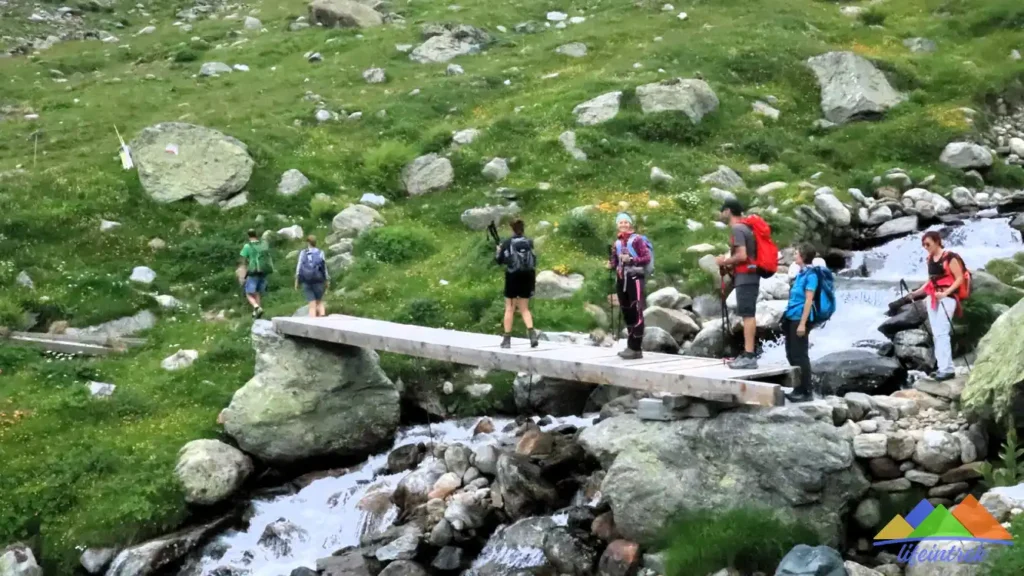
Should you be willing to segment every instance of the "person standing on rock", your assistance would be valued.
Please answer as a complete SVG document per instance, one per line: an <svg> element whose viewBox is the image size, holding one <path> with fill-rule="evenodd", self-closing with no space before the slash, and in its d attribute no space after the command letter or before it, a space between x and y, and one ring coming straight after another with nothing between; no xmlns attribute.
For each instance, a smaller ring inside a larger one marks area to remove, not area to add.
<svg viewBox="0 0 1024 576"><path fill-rule="evenodd" d="M253 319L262 318L261 295L267 290L267 276L273 272L273 265L269 247L266 242L261 240L254 229L250 229L247 233L248 239L240 253L241 259L240 268L244 274L244 286L246 297L253 308Z"/></svg>
<svg viewBox="0 0 1024 576"><path fill-rule="evenodd" d="M644 321L646 268L653 258L646 239L635 233L632 219L627 213L619 213L616 218L617 238L611 251L608 268L616 271L616 285L617 297L627 329L627 348L619 353L620 357L629 360L642 358L642 345L644 334Z"/></svg>
<svg viewBox="0 0 1024 576"><path fill-rule="evenodd" d="M295 275L295 289L297 290L301 287L309 308L309 317L325 317L325 305L323 300L325 292L329 288L330 280L323 252L316 247L318 241L314 235L309 235L307 239L307 248L303 249L298 256Z"/></svg>
<svg viewBox="0 0 1024 576"><path fill-rule="evenodd" d="M730 257L720 256L716 259L718 266L732 274L737 303L737 312L742 319L744 339L744 352L727 365L733 369L756 369L758 366L756 354L756 306L759 292L760 276L755 263L757 256L757 246L752 228L741 221L743 214L743 206L733 197L724 202L720 210L720 219L731 227L731 253Z"/></svg>
<svg viewBox="0 0 1024 576"><path fill-rule="evenodd" d="M922 238L922 245L927 253L927 267L929 280L925 285L893 302L888 305L890 314L895 314L902 306L923 298L928 298L927 312L934 345L934 351L938 369L930 375L932 379L939 381L952 379L955 375L950 335L953 315L961 313L961 299L969 289L969 276L963 261L959 255L945 250L940 234L935 231L927 231Z"/></svg>
<svg viewBox="0 0 1024 576"><path fill-rule="evenodd" d="M814 306L814 299L819 283L819 277L814 269L816 265L806 264L815 261L816 251L810 244L804 244L798 247L794 262L802 269L792 282L787 308L783 316L782 329L785 336L785 348L787 359L791 366L800 367L800 383L787 398L793 402L805 402L813 399L811 380L811 365L809 357L809 334L812 327L811 316Z"/></svg>
<svg viewBox="0 0 1024 576"><path fill-rule="evenodd" d="M501 348L511 348L511 335L515 312L518 311L527 328L532 348L539 345L539 334L534 328L532 315L529 309L529 302L535 292L536 276L536 256L534 252L533 240L524 236L525 228L523 221L516 219L511 225L513 236L501 242L496 249L496 260L498 264L506 266L504 291L505 307L503 323L504 333Z"/></svg>

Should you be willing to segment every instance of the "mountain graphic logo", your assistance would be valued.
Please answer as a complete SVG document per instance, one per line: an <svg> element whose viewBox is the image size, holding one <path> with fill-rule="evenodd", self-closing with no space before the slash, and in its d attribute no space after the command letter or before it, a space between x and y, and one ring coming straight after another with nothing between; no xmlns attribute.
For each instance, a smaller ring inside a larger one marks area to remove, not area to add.
<svg viewBox="0 0 1024 576"><path fill-rule="evenodd" d="M898 515L889 522L874 538L876 546L933 540L982 542L992 544L1012 545L1013 537L980 503L974 496L969 495L951 511L941 504L936 507L924 499L905 517Z"/></svg>

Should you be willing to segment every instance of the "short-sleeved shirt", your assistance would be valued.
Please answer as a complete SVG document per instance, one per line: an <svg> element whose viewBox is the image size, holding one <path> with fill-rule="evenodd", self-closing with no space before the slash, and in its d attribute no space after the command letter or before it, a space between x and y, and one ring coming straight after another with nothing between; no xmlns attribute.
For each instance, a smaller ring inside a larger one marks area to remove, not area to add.
<svg viewBox="0 0 1024 576"><path fill-rule="evenodd" d="M788 304L785 316L788 320L799 321L802 317L806 295L806 291L816 291L818 286L818 276L813 269L814 267L808 266L801 271L794 280L790 291ZM814 317L809 317L809 321L813 321Z"/></svg>
<svg viewBox="0 0 1024 576"><path fill-rule="evenodd" d="M753 232L746 224L737 224L732 227L732 255L735 255L737 247L745 246L748 259L752 260L756 258L756 244ZM759 274L753 273L736 273L734 281L735 286L744 285L754 285L759 284L760 278ZM739 272L739 265L737 265L737 272Z"/></svg>

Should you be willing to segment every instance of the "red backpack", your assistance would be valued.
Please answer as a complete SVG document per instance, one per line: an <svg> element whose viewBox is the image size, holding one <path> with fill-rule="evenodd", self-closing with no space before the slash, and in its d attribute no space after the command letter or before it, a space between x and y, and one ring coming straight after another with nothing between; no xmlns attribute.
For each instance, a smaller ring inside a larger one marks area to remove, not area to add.
<svg viewBox="0 0 1024 576"><path fill-rule="evenodd" d="M943 288L951 285L954 280L954 276L950 268L950 261L956 259L959 263L963 272L963 280L953 296L959 303L969 298L972 291L972 277L970 272L967 268L965 262L959 254L950 251L946 251L941 258L945 274L944 279L948 278L948 281L941 285L936 282L936 286Z"/></svg>
<svg viewBox="0 0 1024 576"><path fill-rule="evenodd" d="M756 265L757 273L763 278L768 278L774 276L778 269L778 250L771 238L771 229L765 220L757 215L751 215L739 220L739 222L749 227L753 232L756 248L756 258L748 260L750 264Z"/></svg>

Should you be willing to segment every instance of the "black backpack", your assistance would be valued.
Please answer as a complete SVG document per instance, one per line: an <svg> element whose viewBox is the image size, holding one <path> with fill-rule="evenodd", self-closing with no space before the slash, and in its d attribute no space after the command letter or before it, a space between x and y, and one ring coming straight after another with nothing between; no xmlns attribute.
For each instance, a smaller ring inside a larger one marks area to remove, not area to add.
<svg viewBox="0 0 1024 576"><path fill-rule="evenodd" d="M530 240L524 237L515 237L510 240L508 251L507 271L511 273L530 272L535 270L536 264L536 257L533 251Z"/></svg>

